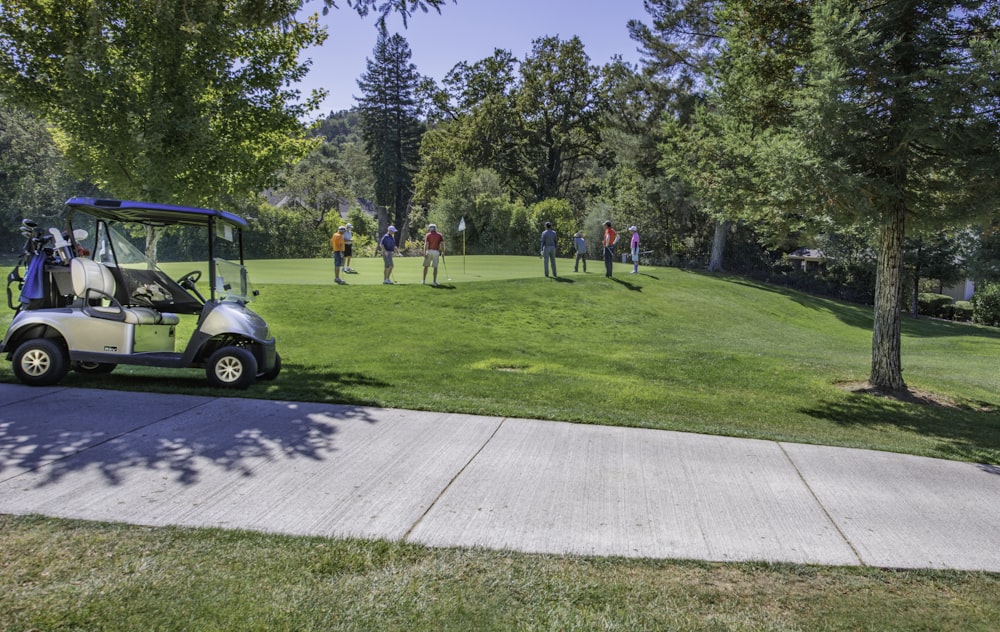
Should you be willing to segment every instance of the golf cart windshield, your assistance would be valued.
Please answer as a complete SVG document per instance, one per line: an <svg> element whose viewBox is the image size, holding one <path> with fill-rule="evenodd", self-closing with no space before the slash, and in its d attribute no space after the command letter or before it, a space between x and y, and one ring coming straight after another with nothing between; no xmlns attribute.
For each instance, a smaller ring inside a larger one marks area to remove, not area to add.
<svg viewBox="0 0 1000 632"><path fill-rule="evenodd" d="M115 298L124 305L141 305L153 307L158 310L186 314L197 314L201 312L203 303L166 274L120 231L104 222L95 220L93 258L110 269L115 279Z"/></svg>
<svg viewBox="0 0 1000 632"><path fill-rule="evenodd" d="M125 304L149 305L160 310L194 314L200 312L205 299L197 288L207 291L209 300L249 302L254 293L242 261L242 230L248 224L238 216L223 211L142 202L74 198L66 202L71 209L71 225L77 226L82 222L90 222L90 234L95 236L92 250L94 259L109 267L117 280L116 299ZM169 238L187 247L182 251L190 254L183 261L199 260L194 269L175 281L161 270L155 261L148 258L142 250L148 230L168 231ZM231 262L218 255L236 255L240 262ZM199 286L194 285L204 272L205 277ZM208 257L202 258L207 247Z"/></svg>
<svg viewBox="0 0 1000 632"><path fill-rule="evenodd" d="M214 287L214 291L217 298L222 301L230 301L244 303L250 302L255 294L250 282L245 266L222 259L215 259L216 277Z"/></svg>

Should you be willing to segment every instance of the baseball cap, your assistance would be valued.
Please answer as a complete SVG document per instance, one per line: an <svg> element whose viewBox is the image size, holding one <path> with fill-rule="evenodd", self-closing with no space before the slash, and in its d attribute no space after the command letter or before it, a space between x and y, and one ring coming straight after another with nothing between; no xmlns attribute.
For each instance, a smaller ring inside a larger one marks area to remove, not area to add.
<svg viewBox="0 0 1000 632"><path fill-rule="evenodd" d="M437 230L437 226L434 224L430 224L428 227L429 230Z"/></svg>
<svg viewBox="0 0 1000 632"><path fill-rule="evenodd" d="M632 226L628 229L631 231L637 231L637 227L636 226Z"/></svg>
<svg viewBox="0 0 1000 632"><path fill-rule="evenodd" d="M343 232L347 229L346 228L345 226L339 226L337 230L339 231L337 232Z"/></svg>
<svg viewBox="0 0 1000 632"><path fill-rule="evenodd" d="M394 226L390 225L387 230L390 232L394 233L398 231L397 230Z"/></svg>

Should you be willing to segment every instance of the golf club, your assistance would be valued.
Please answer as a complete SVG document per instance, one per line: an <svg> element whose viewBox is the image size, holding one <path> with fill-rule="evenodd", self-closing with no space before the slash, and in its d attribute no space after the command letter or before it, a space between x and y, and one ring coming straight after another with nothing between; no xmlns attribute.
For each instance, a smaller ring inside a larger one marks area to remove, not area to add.
<svg viewBox="0 0 1000 632"><path fill-rule="evenodd" d="M442 254L441 259L445 269L447 280L450 281L452 280L448 271L447 263L446 262L446 258Z"/></svg>

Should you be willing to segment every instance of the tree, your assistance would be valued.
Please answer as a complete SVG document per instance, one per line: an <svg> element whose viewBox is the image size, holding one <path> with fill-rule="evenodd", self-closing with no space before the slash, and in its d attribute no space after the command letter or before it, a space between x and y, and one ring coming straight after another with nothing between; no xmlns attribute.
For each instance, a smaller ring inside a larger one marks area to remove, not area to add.
<svg viewBox="0 0 1000 632"><path fill-rule="evenodd" d="M963 233L963 251L969 276L976 282L977 286L985 282L1000 283L1000 216L991 223L968 233Z"/></svg>
<svg viewBox="0 0 1000 632"><path fill-rule="evenodd" d="M117 196L192 204L216 203L263 189L290 158L303 155L312 146L304 137L299 119L315 107L320 95L315 94L300 105L298 92L284 87L305 75L309 63L296 60L303 48L321 43L325 36L314 18L296 22L290 3L267 7L247 0L208 3L144 0L67 0L58 4L11 1L0 12L0 30L4 44L0 51L0 88L8 97L45 117L56 128L56 140L75 170Z"/></svg>
<svg viewBox="0 0 1000 632"><path fill-rule="evenodd" d="M43 226L57 226L62 205L70 194L91 192L90 187L73 179L68 172L64 161L43 122L23 110L9 107L0 99L0 253L13 254L20 252L24 242L17 229L23 217L33 219Z"/></svg>
<svg viewBox="0 0 1000 632"><path fill-rule="evenodd" d="M428 219L438 225L438 230L454 243L463 240L471 252L487 254L497 254L514 251L527 252L522 249L521 235L513 230L515 216L524 215L524 207L510 201L503 189L498 173L489 169L472 169L466 166L459 166L454 172L444 177L432 205L432 210ZM463 236L456 230L463 218L467 233Z"/></svg>
<svg viewBox="0 0 1000 632"><path fill-rule="evenodd" d="M960 240L953 234L943 230L928 234L920 234L907 237L904 261L911 274L911 291L910 304L911 312L914 317L918 317L918 302L921 279L933 280L938 282L937 292L942 291L943 287L957 282L963 278L964 274L959 257Z"/></svg>
<svg viewBox="0 0 1000 632"><path fill-rule="evenodd" d="M431 7L439 13L446 0L346 0L347 6L356 10L360 16L367 16L373 9L380 14L379 25L384 31L385 21L389 14L396 12L401 16L405 27L410 16L418 9L426 13ZM330 8L337 8L337 0L324 0L324 16ZM455 4L458 0L452 0Z"/></svg>
<svg viewBox="0 0 1000 632"><path fill-rule="evenodd" d="M402 227L408 215L413 193L413 175L417 169L421 131L415 92L420 78L415 67L410 61L412 54L405 39L398 34L390 35L382 31L376 43L373 59L368 59L366 71L358 81L362 94L358 101L363 117L363 137L375 180L375 202L390 212L396 224Z"/></svg>
<svg viewBox="0 0 1000 632"><path fill-rule="evenodd" d="M518 85L516 77L517 62L509 51L497 49L491 56L472 64L460 62L444 77L442 89L425 82L422 91L432 113L432 125L421 141L420 171L415 175L415 202L426 206L435 198L444 178L464 166L493 169L509 192L515 190L514 182L517 178L520 118L515 108L514 95Z"/></svg>
<svg viewBox="0 0 1000 632"><path fill-rule="evenodd" d="M523 156L518 184L524 198L537 202L551 198L568 196L571 186L581 178L586 160L596 157L599 146L598 128L599 110L595 101L598 73L590 64L581 41L577 36L561 42L556 36L535 40L532 52L520 66L521 84L514 101L521 118L521 134L520 151Z"/></svg>
<svg viewBox="0 0 1000 632"><path fill-rule="evenodd" d="M1000 10L995 3L982 1L908 0L873 1L817 0L812 10L813 48L803 69L806 88L796 102L794 123L789 129L811 169L805 175L813 190L825 193L830 210L845 217L867 216L878 220L878 259L870 384L895 392L905 388L900 357L900 318L903 281L903 256L907 225L942 227L957 219L971 220L995 212L999 189L995 175L1000 165L997 148L1000 137L1000 77L996 52L1000 37Z"/></svg>
<svg viewBox="0 0 1000 632"><path fill-rule="evenodd" d="M679 172L665 165L662 148L669 142L676 126L684 126L690 120L696 100L685 86L661 76L648 64L641 73L622 61L615 61L602 68L600 90L601 112L601 138L604 151L613 157L614 165L603 177L601 194L613 210L611 217L616 223L637 224L641 230L644 249L653 251L658 261L674 261L676 245L680 244L696 222L702 221L701 204ZM671 156L679 162L686 156L671 151ZM674 125L664 125L665 119L672 119Z"/></svg>
<svg viewBox="0 0 1000 632"><path fill-rule="evenodd" d="M793 3L783 0L726 0L698 3L711 6L716 35L725 40L708 76L711 97L704 121L713 121L706 146L716 152L715 169L698 169L707 185L719 173L719 199L741 199L744 210L776 227L832 216L841 226L869 221L877 226L877 269L870 383L879 389L904 390L900 352L903 251L907 225L941 228L987 215L996 210L1000 97L998 65L998 9L995 3L970 0L813 0Z"/></svg>
<svg viewBox="0 0 1000 632"><path fill-rule="evenodd" d="M581 41L575 37L562 41L554 36L535 40L532 52L520 63L507 50L496 50L492 56L472 64L463 62L455 66L445 79L443 90L423 89L432 103L437 123L422 150L422 172L417 177L419 198L422 202L433 198L444 177L462 164L476 168L490 168L498 173L504 186L514 196L527 205L553 197L569 199L580 197L581 185L597 160L602 158L599 132L598 69L590 65Z"/></svg>
<svg viewBox="0 0 1000 632"><path fill-rule="evenodd" d="M713 195L718 189L713 181L704 182L706 162L710 162L712 152L698 142L709 138L703 128L693 127L696 110L712 63L718 55L718 25L713 15L723 3L716 1L678 2L674 0L651 0L644 4L652 20L651 26L638 20L630 20L628 26L631 37L641 45L644 55L645 69L642 80L649 87L645 91L652 95L661 95L660 100L663 114L658 130L649 126L636 141L636 132L628 130L635 125L619 115L616 120L616 128L626 132L618 134L640 150L630 153L647 156L636 163L641 172L648 177L683 181L692 194L677 197L669 207L693 207L712 216L715 227L708 270L721 271L723 267L723 252L730 225L725 215L737 211L716 200L713 205ZM653 175L648 166L652 155L656 156L654 168L663 175ZM655 153L650 151L648 144L653 139L657 145ZM666 114L670 101L674 101L672 116ZM712 173L719 173L718 169L710 168ZM644 233L644 242L651 243ZM668 241L667 252L672 250Z"/></svg>
<svg viewBox="0 0 1000 632"><path fill-rule="evenodd" d="M323 226L327 213L335 209L339 209L339 201L350 197L345 184L337 169L336 159L329 154L335 153L335 148L329 145L323 145L311 154L297 163L286 177L282 192L288 196L289 206L303 210L309 215L314 229Z"/></svg>
<svg viewBox="0 0 1000 632"><path fill-rule="evenodd" d="M305 138L300 120L315 108L323 94L315 92L303 101L299 92L288 87L305 75L311 62L298 59L304 49L321 43L326 36L314 15L299 21L300 1L221 0L217 2L189 2L185 0L65 0L57 3L7 0L0 6L0 95L46 120L54 129L56 141L76 173L115 195L179 203L214 205L242 199L268 187L287 163L306 154L314 144ZM383 19L393 10L407 17L416 9L441 8L444 0L347 0L347 5L362 15L377 7ZM336 2L324 0L324 12Z"/></svg>

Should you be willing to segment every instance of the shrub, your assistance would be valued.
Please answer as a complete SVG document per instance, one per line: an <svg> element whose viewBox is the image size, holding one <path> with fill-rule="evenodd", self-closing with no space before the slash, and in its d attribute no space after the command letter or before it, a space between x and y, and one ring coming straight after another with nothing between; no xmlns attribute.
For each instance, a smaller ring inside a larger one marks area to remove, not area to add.
<svg viewBox="0 0 1000 632"><path fill-rule="evenodd" d="M973 322L980 324L991 326L1000 326L1000 284L996 283L990 283L978 288L971 300L973 313Z"/></svg>
<svg viewBox="0 0 1000 632"><path fill-rule="evenodd" d="M968 322L972 320L973 316L973 305L968 301L956 301L954 304L953 320L964 322Z"/></svg>
<svg viewBox="0 0 1000 632"><path fill-rule="evenodd" d="M950 318L953 312L952 304L954 300L949 296L940 294L928 293L920 293L918 296L918 314L940 318Z"/></svg>

